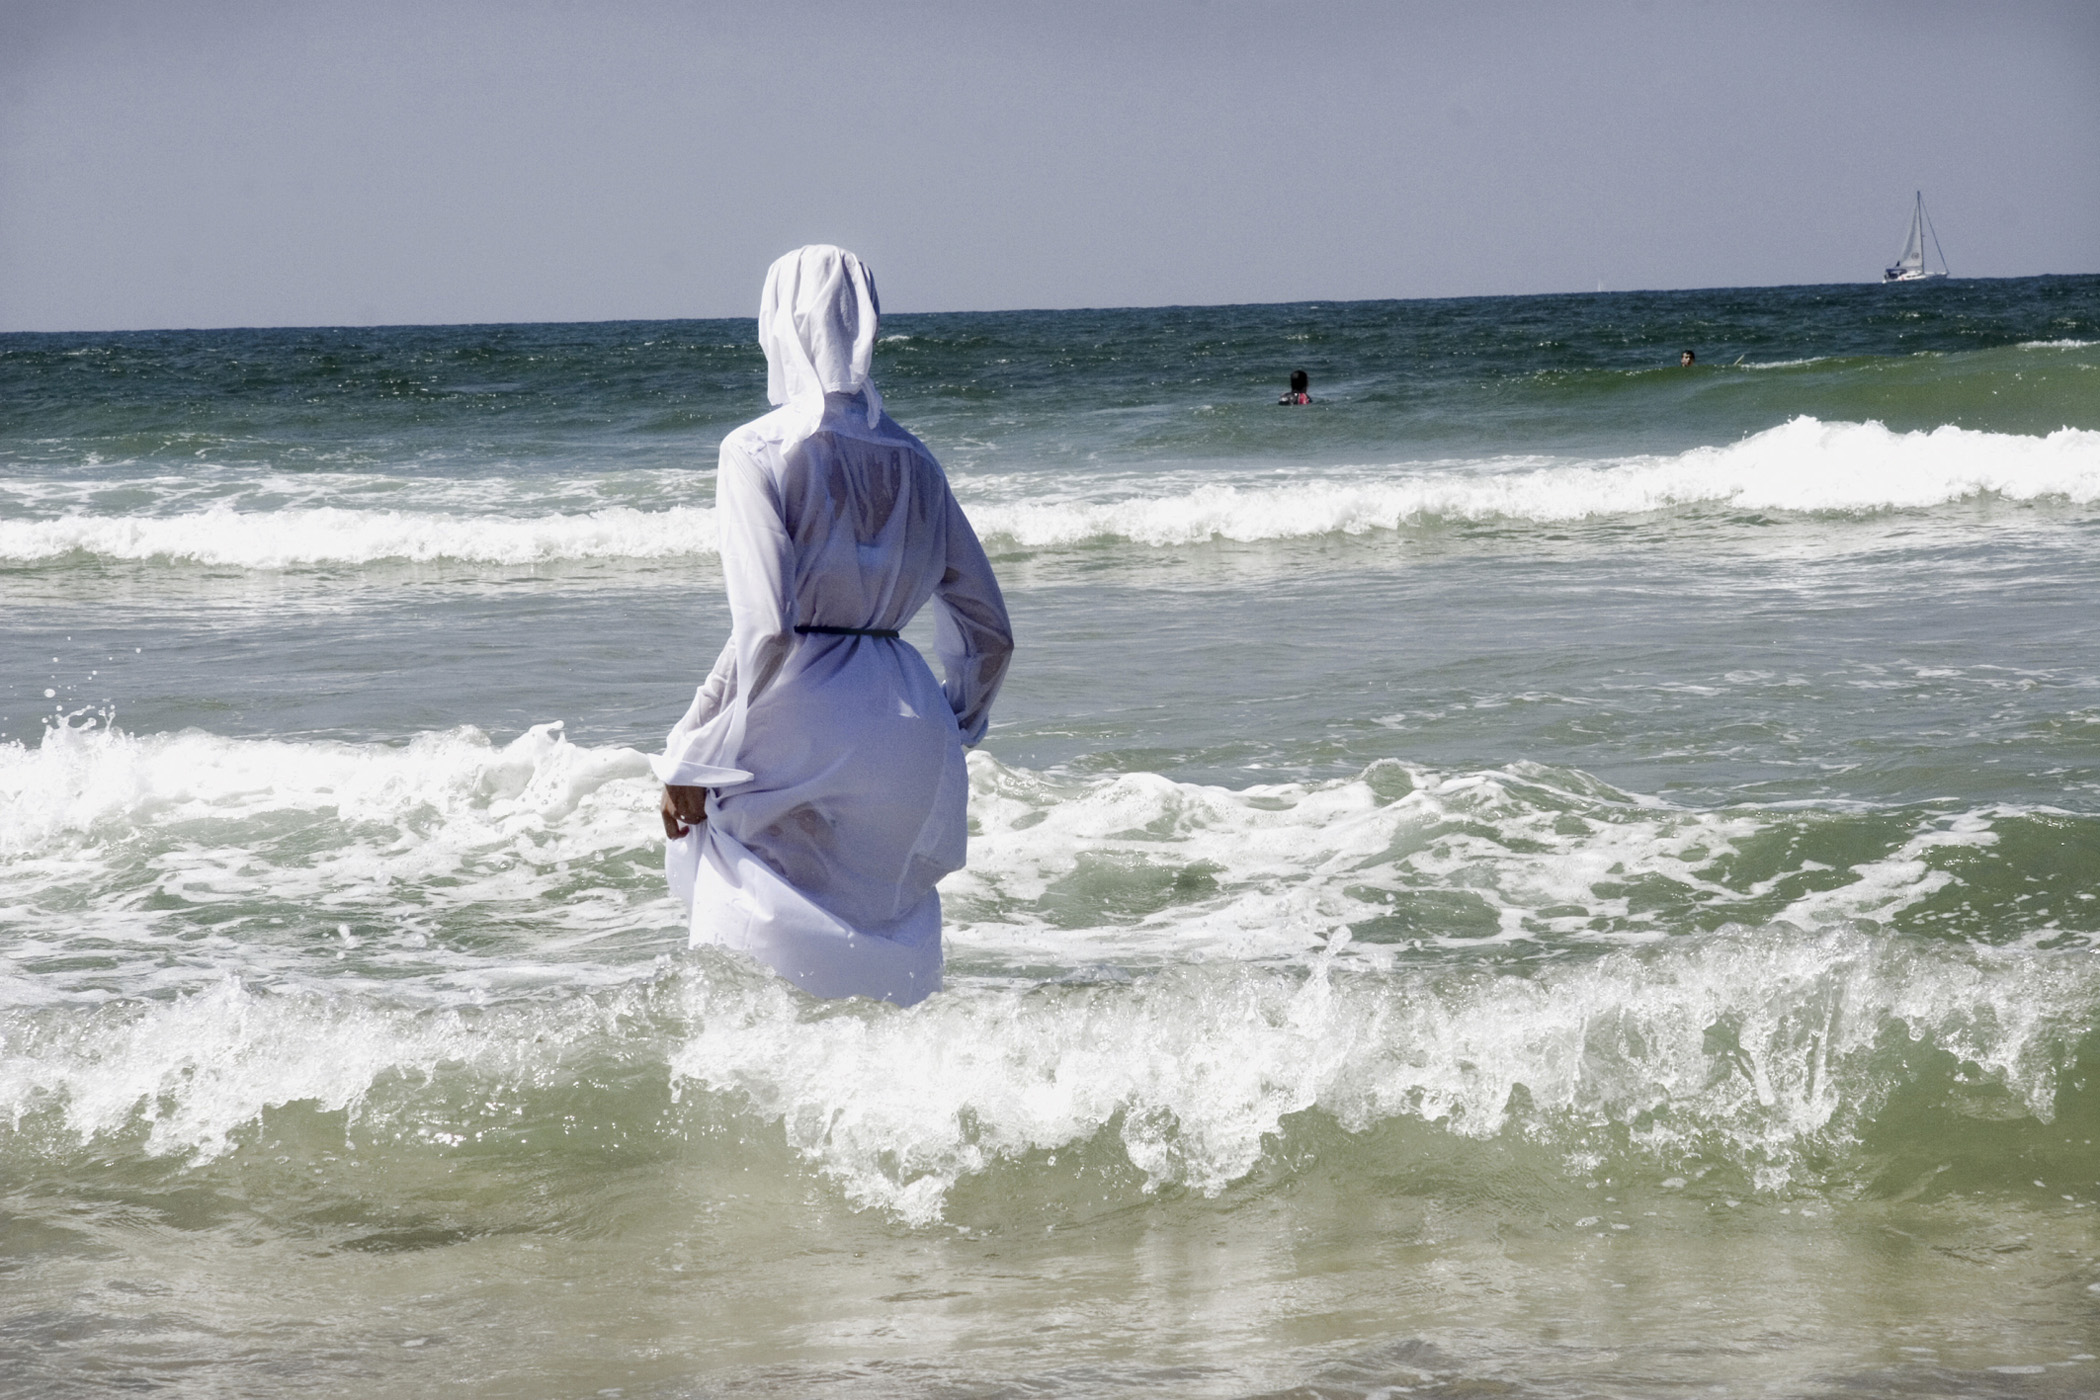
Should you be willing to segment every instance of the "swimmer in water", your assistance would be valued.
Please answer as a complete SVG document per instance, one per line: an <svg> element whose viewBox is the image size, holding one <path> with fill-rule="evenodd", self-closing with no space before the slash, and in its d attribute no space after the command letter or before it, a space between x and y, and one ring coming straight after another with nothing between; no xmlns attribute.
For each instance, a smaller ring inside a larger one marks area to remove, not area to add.
<svg viewBox="0 0 2100 1400"><path fill-rule="evenodd" d="M1292 371L1289 380L1289 391L1279 399L1279 405L1308 405L1311 401L1309 392L1309 375L1302 369Z"/></svg>
<svg viewBox="0 0 2100 1400"><path fill-rule="evenodd" d="M1681 352L1680 361L1681 367L1690 367L1695 364L1696 356L1693 350L1687 348Z"/></svg>

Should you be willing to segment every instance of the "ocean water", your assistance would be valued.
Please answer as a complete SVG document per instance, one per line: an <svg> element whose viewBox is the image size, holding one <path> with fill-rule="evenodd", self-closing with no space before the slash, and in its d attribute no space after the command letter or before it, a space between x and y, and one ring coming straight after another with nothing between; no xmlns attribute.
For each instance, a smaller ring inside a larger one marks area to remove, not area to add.
<svg viewBox="0 0 2100 1400"><path fill-rule="evenodd" d="M813 1001L735 957L683 948L644 766L726 632L711 508L715 444L765 403L750 321L0 336L0 1389L9 1395L706 1396L2081 1395L2100 1383L2100 277L1656 294L889 317L875 369L894 413L937 451L1004 578L1021 650L972 775L971 866L946 883L949 989L916 1009ZM1318 402L1274 405L1299 366Z"/></svg>

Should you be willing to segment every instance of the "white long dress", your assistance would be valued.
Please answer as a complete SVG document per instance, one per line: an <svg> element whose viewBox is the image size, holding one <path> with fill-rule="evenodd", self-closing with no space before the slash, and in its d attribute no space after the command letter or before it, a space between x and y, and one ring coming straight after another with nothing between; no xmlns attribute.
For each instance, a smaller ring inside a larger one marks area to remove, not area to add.
<svg viewBox="0 0 2100 1400"><path fill-rule="evenodd" d="M671 886L691 901L690 940L742 949L817 996L869 995L908 1005L939 989L943 964L938 879L965 863L967 784L963 747L981 740L1012 649L1011 629L991 566L930 451L881 411L869 388L824 394L820 419L810 394L735 431L721 446L716 505L733 635L655 764L662 781L710 788L709 818L666 851ZM943 687L915 648L901 639L796 632L798 626L898 630L930 599L937 605L936 650L947 679Z"/></svg>

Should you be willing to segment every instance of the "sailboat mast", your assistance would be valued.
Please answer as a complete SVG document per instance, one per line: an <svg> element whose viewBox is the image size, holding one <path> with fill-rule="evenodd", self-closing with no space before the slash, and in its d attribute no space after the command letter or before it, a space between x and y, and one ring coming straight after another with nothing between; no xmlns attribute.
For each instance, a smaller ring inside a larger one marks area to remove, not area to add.
<svg viewBox="0 0 2100 1400"><path fill-rule="evenodd" d="M1936 230L1923 206L1922 189L1914 189L1913 217L1905 245L1895 265L1885 269L1883 282L1905 282L1949 275L1943 249L1939 244ZM1926 255L1927 234L1941 259L1941 271L1929 271Z"/></svg>
<svg viewBox="0 0 2100 1400"><path fill-rule="evenodd" d="M1940 248L1940 232L1932 226L1932 214L1926 214L1926 191L1914 188L1911 192L1911 236L1903 241L1903 251L1892 268L1882 270L1882 281L1920 281L1929 277L1947 277L1947 250ZM1933 272L1926 261L1926 236L1932 234L1932 247L1940 256L1940 271Z"/></svg>

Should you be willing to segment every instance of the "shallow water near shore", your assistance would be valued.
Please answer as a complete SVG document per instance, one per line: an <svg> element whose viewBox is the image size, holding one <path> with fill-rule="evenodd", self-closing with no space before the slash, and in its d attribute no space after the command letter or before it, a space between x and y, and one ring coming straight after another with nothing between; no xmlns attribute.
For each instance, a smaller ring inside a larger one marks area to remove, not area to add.
<svg viewBox="0 0 2100 1400"><path fill-rule="evenodd" d="M711 516L714 444L764 402L750 322L0 336L0 1381L25 1397L101 1393L590 1396L2080 1395L2100 1392L2100 639L2100 278L2003 282L1274 307L889 317L876 369L893 411L941 456L1006 585L1022 651L971 775L971 866L945 883L949 989L915 1009L812 1001L736 958L687 948L662 880L646 763L727 629ZM1319 403L1276 408L1285 373L1303 366Z"/></svg>

